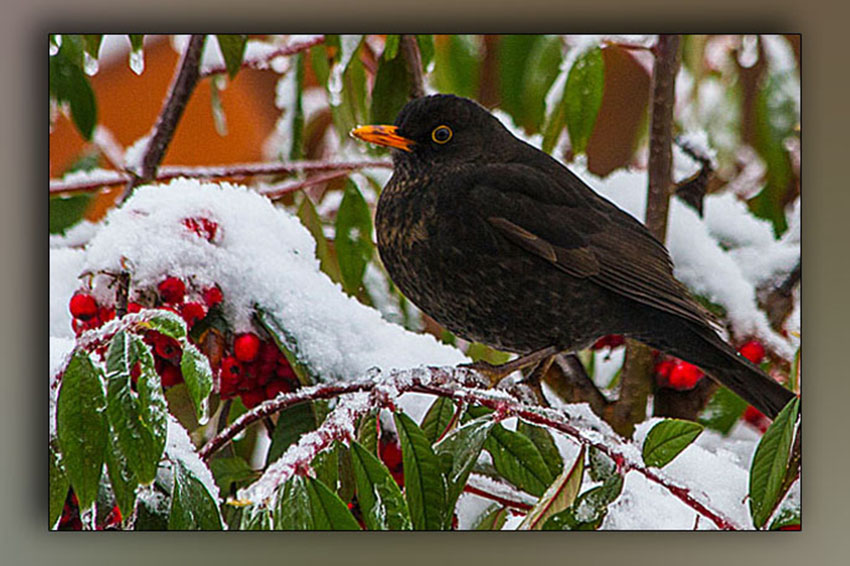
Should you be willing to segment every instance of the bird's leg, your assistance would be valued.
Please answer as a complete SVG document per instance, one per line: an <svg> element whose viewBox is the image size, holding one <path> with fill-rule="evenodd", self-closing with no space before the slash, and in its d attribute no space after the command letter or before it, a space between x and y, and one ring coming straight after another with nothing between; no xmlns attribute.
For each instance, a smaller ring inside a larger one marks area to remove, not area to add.
<svg viewBox="0 0 850 566"><path fill-rule="evenodd" d="M463 367L475 370L482 374L488 378L492 386L496 385L504 378L514 372L537 363L558 353L560 351L554 346L550 346L524 355L500 365L494 365L484 361L480 361L467 364L462 364L458 367Z"/></svg>
<svg viewBox="0 0 850 566"><path fill-rule="evenodd" d="M541 381L548 371L555 359L556 353L541 360L528 376L520 382L530 387L535 394L540 405L544 407L549 407L549 404L544 395L542 390Z"/></svg>

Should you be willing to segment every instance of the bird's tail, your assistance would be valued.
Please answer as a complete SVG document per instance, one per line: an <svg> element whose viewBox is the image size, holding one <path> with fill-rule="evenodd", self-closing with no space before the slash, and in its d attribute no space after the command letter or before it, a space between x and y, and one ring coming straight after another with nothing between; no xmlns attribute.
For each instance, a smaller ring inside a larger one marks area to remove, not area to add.
<svg viewBox="0 0 850 566"><path fill-rule="evenodd" d="M675 345L660 344L656 346L670 354L696 365L717 382L729 389L770 418L774 419L790 400L794 398L795 394L768 376L755 365L739 354L711 330L697 331L691 329L689 339L675 341Z"/></svg>

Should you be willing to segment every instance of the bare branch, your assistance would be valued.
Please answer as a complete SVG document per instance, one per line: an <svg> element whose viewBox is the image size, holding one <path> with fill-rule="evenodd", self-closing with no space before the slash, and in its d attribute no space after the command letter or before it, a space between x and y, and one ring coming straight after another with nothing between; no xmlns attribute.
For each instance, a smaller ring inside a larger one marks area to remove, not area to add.
<svg viewBox="0 0 850 566"><path fill-rule="evenodd" d="M400 41L402 53L405 60L407 70L411 79L410 98L416 98L424 96L425 92L423 75L424 75L420 51L417 40L416 35L402 35Z"/></svg>
<svg viewBox="0 0 850 566"><path fill-rule="evenodd" d="M258 70L264 70L268 68L271 61L278 57L293 55L305 51L314 46L323 43L325 39L325 35L317 35L305 40L294 41L273 51L266 53L259 57L249 59L247 58L242 61L241 68L248 68ZM222 64L208 67L203 69L200 74L201 78L205 78L213 75L227 72L226 65Z"/></svg>
<svg viewBox="0 0 850 566"><path fill-rule="evenodd" d="M205 39L205 34L196 34L191 36L189 43L181 58L177 73L171 84L167 98L154 127L153 134L142 157L139 175L131 180L124 192L118 199L119 203L132 193L133 189L154 179L158 168L164 157L180 119L200 78L199 67Z"/></svg>

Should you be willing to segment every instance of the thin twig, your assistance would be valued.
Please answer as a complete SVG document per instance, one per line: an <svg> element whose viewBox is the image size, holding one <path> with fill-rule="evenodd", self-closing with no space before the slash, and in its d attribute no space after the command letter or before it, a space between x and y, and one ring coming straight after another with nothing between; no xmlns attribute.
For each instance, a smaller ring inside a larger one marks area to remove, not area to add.
<svg viewBox="0 0 850 566"><path fill-rule="evenodd" d="M155 177L158 182L180 177L203 179L239 179L262 175L288 175L298 173L310 173L330 171L353 171L366 168L392 168L392 162L379 160L338 162L326 161L298 161L286 163L278 162L259 162L212 166L166 166L160 167ZM117 171L100 171L95 178L81 178L77 180L65 181L60 179L50 180L49 191L51 195L62 194L67 195L84 192L91 192L104 187L123 184L131 180L131 174Z"/></svg>
<svg viewBox="0 0 850 566"><path fill-rule="evenodd" d="M177 73L171 84L168 95L154 127L153 134L147 144L146 149L141 161L139 174L128 183L127 187L118 200L119 204L129 196L135 187L149 182L155 178L157 169L162 161L175 132L177 125L200 78L199 67L205 39L205 34L193 34L190 39L188 45L181 58Z"/></svg>
<svg viewBox="0 0 850 566"><path fill-rule="evenodd" d="M290 56L305 51L314 46L323 43L325 39L325 35L317 35L306 40L294 41L288 44L256 58L248 59L247 58L242 61L241 68L248 68L258 70L263 70L267 69L271 61L277 57ZM202 79L213 75L227 72L226 65L222 63L202 69L200 75Z"/></svg>
<svg viewBox="0 0 850 566"><path fill-rule="evenodd" d="M303 189L309 187L328 182L338 178L344 177L350 174L351 170L342 170L338 171L316 175L300 181L273 185L259 190L259 193L273 200L280 198L286 195Z"/></svg>
<svg viewBox="0 0 850 566"><path fill-rule="evenodd" d="M402 53L405 61L406 67L411 79L410 92L410 98L417 98L425 95L424 83L424 75L420 51L416 36L407 34L401 36L400 41Z"/></svg>

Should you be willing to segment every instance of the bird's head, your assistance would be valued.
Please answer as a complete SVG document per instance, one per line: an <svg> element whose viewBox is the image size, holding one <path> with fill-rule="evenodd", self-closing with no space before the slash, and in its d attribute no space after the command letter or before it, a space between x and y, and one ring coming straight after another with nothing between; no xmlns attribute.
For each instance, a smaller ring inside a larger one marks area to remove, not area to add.
<svg viewBox="0 0 850 566"><path fill-rule="evenodd" d="M510 147L511 143L504 143L506 138L515 139L501 123L483 107L471 100L457 96L440 94L418 98L407 103L398 115L393 125L377 125L361 126L351 131L352 136L368 142L393 148L392 154L395 169L415 169L435 167L449 167L484 160L485 156L490 160L497 156L499 149Z"/></svg>

